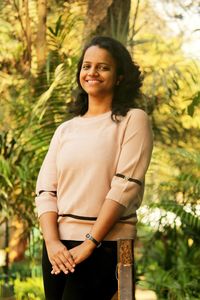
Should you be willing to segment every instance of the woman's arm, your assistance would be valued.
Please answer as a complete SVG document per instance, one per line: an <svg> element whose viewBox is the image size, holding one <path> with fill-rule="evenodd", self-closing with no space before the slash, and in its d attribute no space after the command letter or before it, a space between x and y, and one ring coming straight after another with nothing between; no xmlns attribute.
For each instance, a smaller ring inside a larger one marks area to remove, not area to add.
<svg viewBox="0 0 200 300"><path fill-rule="evenodd" d="M69 252L60 240L58 231L57 222L57 176L56 159L60 137L60 133L61 125L55 132L51 141L49 148L42 165L38 177L36 187L36 205L41 228L44 239L46 246L49 259L56 273L59 273L61 269L64 273L68 273L65 269L69 269L72 273L75 265L73 260Z"/></svg>
<svg viewBox="0 0 200 300"><path fill-rule="evenodd" d="M105 236L111 229L115 223L116 223L123 213L125 209L125 207L112 200L108 199L106 199L101 209L98 217L90 233L97 241L102 241ZM71 249L69 251L72 255L76 264L80 263L81 262L91 255L91 254L96 247L96 245L90 240L86 239L83 243L78 246Z"/></svg>
<svg viewBox="0 0 200 300"><path fill-rule="evenodd" d="M40 216L40 224L43 235L47 250L48 256L54 270L54 273L57 274L61 271L63 271L66 275L68 272L68 268L72 273L74 270L75 264L73 259L70 253L65 246L60 240L58 231L57 222L57 213L53 212L46 212Z"/></svg>
<svg viewBox="0 0 200 300"><path fill-rule="evenodd" d="M108 199L106 199L100 211L98 218L93 227L91 232L90 232L93 237L98 241L99 241L103 240L104 236L108 233L123 213L125 209L125 207L112 200ZM96 247L96 245L90 240L86 239L85 241L78 246L75 247L69 250L70 253L74 260L75 264L79 264L90 256ZM64 271L63 270L57 262L55 265L52 262L53 268L52 274L58 274L60 270Z"/></svg>
<svg viewBox="0 0 200 300"><path fill-rule="evenodd" d="M108 199L106 199L100 211L98 218L93 227L91 231L91 235L98 241L102 241L107 234L112 228L115 223L119 220L123 213L125 209L125 207L115 201Z"/></svg>

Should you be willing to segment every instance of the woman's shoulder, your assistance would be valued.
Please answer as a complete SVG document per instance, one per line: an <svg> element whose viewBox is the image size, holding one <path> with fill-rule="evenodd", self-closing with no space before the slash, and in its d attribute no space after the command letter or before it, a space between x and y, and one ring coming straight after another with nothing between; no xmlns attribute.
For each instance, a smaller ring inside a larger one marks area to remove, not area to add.
<svg viewBox="0 0 200 300"><path fill-rule="evenodd" d="M130 109L127 114L126 117L127 118L125 124L126 124L125 128L126 132L132 132L130 133L137 132L142 132L145 134L151 135L152 133L152 127L150 119L148 115L144 110L140 109L136 108L138 109Z"/></svg>
<svg viewBox="0 0 200 300"><path fill-rule="evenodd" d="M57 129L61 129L65 127L70 126L71 123L73 122L74 118L75 117L71 118L67 120L64 121L58 125Z"/></svg>
<svg viewBox="0 0 200 300"><path fill-rule="evenodd" d="M72 124L74 118L71 118L71 119L64 121L57 126L54 132L54 136L55 135L61 136L60 135L64 130L64 132L70 128Z"/></svg>
<svg viewBox="0 0 200 300"><path fill-rule="evenodd" d="M143 110L138 108L132 108L134 109L130 109L127 114L128 119L133 120L134 123L149 122L149 117L147 113Z"/></svg>

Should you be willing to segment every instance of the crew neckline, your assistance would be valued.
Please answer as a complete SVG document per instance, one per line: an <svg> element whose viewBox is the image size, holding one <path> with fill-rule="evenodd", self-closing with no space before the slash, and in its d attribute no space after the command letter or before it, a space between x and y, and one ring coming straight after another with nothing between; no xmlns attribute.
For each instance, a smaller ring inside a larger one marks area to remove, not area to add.
<svg viewBox="0 0 200 300"><path fill-rule="evenodd" d="M108 117L109 115L109 118L111 114L111 110L109 111L108 111L104 113L94 116L86 117L81 116L77 116L75 119L82 122L88 122L97 120L101 120Z"/></svg>

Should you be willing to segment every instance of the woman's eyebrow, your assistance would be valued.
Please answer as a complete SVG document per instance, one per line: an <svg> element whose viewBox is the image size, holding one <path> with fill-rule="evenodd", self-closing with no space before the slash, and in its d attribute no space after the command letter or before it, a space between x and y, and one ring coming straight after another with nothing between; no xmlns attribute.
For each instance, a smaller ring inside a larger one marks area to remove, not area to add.
<svg viewBox="0 0 200 300"><path fill-rule="evenodd" d="M110 64L105 62L98 62L97 65L101 64L105 65L110 66ZM83 65L85 63L93 63L90 61L83 61Z"/></svg>

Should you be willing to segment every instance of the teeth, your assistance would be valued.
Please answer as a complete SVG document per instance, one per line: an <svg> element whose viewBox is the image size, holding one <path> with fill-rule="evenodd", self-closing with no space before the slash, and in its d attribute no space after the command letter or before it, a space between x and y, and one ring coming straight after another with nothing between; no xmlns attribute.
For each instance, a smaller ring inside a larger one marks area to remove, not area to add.
<svg viewBox="0 0 200 300"><path fill-rule="evenodd" d="M98 80L87 80L87 82L101 82Z"/></svg>

